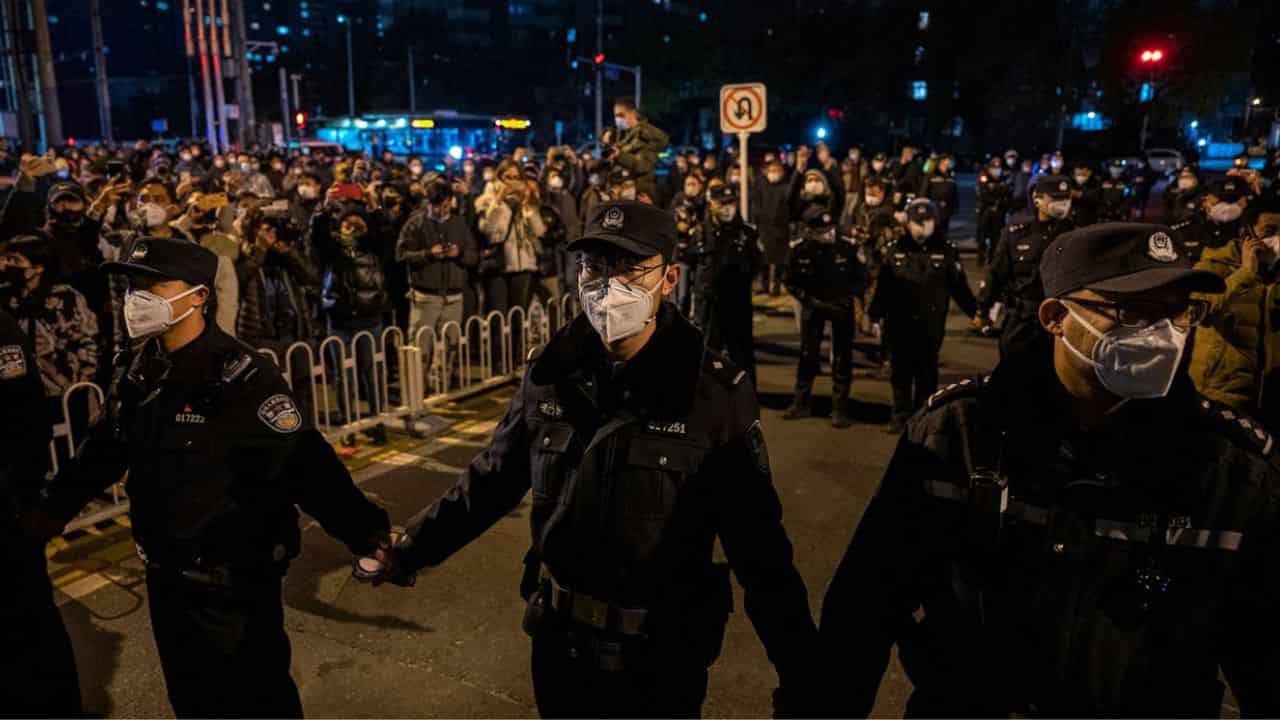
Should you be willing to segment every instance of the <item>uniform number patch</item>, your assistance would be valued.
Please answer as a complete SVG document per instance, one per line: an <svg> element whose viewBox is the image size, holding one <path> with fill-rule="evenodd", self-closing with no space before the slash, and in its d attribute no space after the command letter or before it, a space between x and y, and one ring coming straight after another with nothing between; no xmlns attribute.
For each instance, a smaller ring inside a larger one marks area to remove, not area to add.
<svg viewBox="0 0 1280 720"><path fill-rule="evenodd" d="M277 394L270 397L261 404L258 410L258 416L266 425L277 432L286 434L294 432L301 427L301 416L292 398L285 394Z"/></svg>
<svg viewBox="0 0 1280 720"><path fill-rule="evenodd" d="M23 377L27 374L27 366L25 356L20 345L15 344L0 347L0 380L8 380Z"/></svg>

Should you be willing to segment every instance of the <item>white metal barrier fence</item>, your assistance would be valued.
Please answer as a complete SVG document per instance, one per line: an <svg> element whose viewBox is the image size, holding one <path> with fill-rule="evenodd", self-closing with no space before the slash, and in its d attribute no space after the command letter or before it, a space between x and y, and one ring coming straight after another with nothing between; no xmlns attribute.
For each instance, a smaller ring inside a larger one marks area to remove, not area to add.
<svg viewBox="0 0 1280 720"><path fill-rule="evenodd" d="M283 359L274 350L258 350L275 363L303 409L309 407L312 423L332 441L387 422L403 422L409 430L436 406L511 382L522 375L529 349L544 342L577 314L576 298L567 294L545 307L536 299L527 308L513 307L506 314L497 311L469 317L461 324L449 321L438 328L422 327L408 343L403 332L396 326L384 328L376 338L369 330L355 333L348 342L332 334L316 345L299 341L285 348ZM52 469L55 474L60 464L59 443L65 444L65 457L75 457L77 440L70 407L77 394L86 393L99 407L105 403L105 392L93 382L80 382L68 388L62 398L62 420L54 426L49 448ZM67 533L127 513L129 505L122 478L67 526ZM398 378L393 382L388 357L395 357Z"/></svg>

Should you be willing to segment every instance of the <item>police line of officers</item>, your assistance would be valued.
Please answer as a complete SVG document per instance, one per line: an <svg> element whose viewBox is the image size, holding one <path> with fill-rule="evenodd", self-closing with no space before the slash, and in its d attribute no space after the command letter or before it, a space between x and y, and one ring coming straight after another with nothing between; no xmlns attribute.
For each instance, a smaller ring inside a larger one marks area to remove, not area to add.
<svg viewBox="0 0 1280 720"><path fill-rule="evenodd" d="M917 689L908 711L923 714L1158 714L1218 712L1220 663L1246 712L1276 712L1273 556L1277 500L1271 437L1243 413L1197 397L1182 363L1190 328L1207 320L1209 300L1227 287L1216 275L1192 270L1187 231L1138 223L1100 223L1060 236L1073 196L1070 180L1045 174L1032 186L1032 216L1004 227L979 298L972 297L954 247L946 241L939 202L901 197L881 226L841 237L833 203L801 201L801 232L788 242L786 287L802 304L803 356L790 418L806 415L824 322L831 322L836 343L837 424L846 424L850 338L861 293L874 277L868 316L883 320L893 373L895 420L907 430L828 594L819 636L784 528L754 393L750 294L759 266L758 230L737 217L733 185L714 189L700 254L715 251L713 264L687 267L680 215L633 200L601 200L573 245L581 315L531 357L526 377L492 441L448 493L412 519L404 536L392 538L386 513L363 497L270 363L207 320L218 259L189 241L142 237L109 270L128 280L123 319L138 347L123 359L104 412L77 455L46 488L32 471L48 437L23 419L22 398L39 393L31 347L11 323L0 343L6 436L25 439L3 468L7 495L20 504L5 547L19 572L17 612L4 619L33 653L5 657L4 677L53 679L5 701L30 713L75 712L75 665L48 586L39 539L56 533L89 499L128 472L135 538L146 565L152 623L171 701L179 716L301 715L280 604L280 580L299 547L296 505L352 550L358 578L409 585L417 568L439 564L512 510L532 488L531 541L523 580L536 700L543 715L698 715L731 607L730 569L745 589L745 606L779 674L776 714L866 714L894 642ZM937 392L937 358L950 297L971 317L1001 301L1008 307L1000 365L991 376ZM689 268L695 273L688 320L677 298ZM1210 220L1236 185L1211 188ZM713 562L715 540L725 549L728 566Z"/></svg>

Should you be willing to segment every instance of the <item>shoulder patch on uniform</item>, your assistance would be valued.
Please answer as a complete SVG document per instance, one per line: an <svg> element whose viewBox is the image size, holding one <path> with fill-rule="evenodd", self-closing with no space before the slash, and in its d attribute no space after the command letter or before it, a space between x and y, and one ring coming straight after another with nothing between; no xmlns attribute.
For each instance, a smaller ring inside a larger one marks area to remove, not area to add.
<svg viewBox="0 0 1280 720"><path fill-rule="evenodd" d="M252 357L249 353L242 351L235 351L227 355L223 362L221 378L224 383L229 383L241 379L247 380L253 373L245 374L252 367Z"/></svg>
<svg viewBox="0 0 1280 720"><path fill-rule="evenodd" d="M1225 434L1251 446L1264 456L1269 456L1274 445L1274 437L1264 429L1261 424L1246 414L1228 405L1201 396L1200 407L1206 417Z"/></svg>
<svg viewBox="0 0 1280 720"><path fill-rule="evenodd" d="M531 348L528 353L526 358L526 362L532 363L540 357L545 349L545 344L538 344Z"/></svg>
<svg viewBox="0 0 1280 720"><path fill-rule="evenodd" d="M740 383L747 374L728 358L717 351L708 350L704 354L703 368L719 380L725 387L732 387Z"/></svg>
<svg viewBox="0 0 1280 720"><path fill-rule="evenodd" d="M1028 224L1022 223L1017 224L1011 224L1007 226L1007 231L1012 233L1020 231L1026 228Z"/></svg>
<svg viewBox="0 0 1280 720"><path fill-rule="evenodd" d="M282 434L289 434L295 432L301 427L302 419L297 407L292 398L286 394L281 393L268 397L259 407L257 413L259 418L271 429Z"/></svg>
<svg viewBox="0 0 1280 720"><path fill-rule="evenodd" d="M990 376L984 376L977 378L968 378L942 388L929 397L927 404L928 409L932 410L943 404L958 398L973 396L989 382Z"/></svg>
<svg viewBox="0 0 1280 720"><path fill-rule="evenodd" d="M746 441L756 467L761 473L766 474L770 473L770 463L767 448L762 429L761 421L757 419L748 429L746 433Z"/></svg>
<svg viewBox="0 0 1280 720"><path fill-rule="evenodd" d="M0 380L9 380L24 377L27 373L27 362L22 346L17 344L0 346Z"/></svg>

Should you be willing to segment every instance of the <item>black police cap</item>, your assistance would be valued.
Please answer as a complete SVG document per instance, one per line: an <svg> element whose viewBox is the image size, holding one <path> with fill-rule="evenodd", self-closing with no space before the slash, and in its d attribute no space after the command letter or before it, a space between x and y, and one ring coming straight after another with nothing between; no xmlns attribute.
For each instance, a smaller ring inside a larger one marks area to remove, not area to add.
<svg viewBox="0 0 1280 720"><path fill-rule="evenodd" d="M148 276L164 280L181 280L193 286L203 285L212 291L219 261L213 252L187 240L179 239L142 237L135 241L126 251L121 260L104 263L101 268L106 272Z"/></svg>
<svg viewBox="0 0 1280 720"><path fill-rule="evenodd" d="M1191 258L1178 250L1169 227L1157 224L1121 222L1111 222L1092 225L1062 234L1046 250L1039 266L1046 297L1060 297L1081 289L1121 293L1136 293L1176 283L1194 292L1218 293L1225 290L1225 282L1214 273L1194 269Z"/></svg>
<svg viewBox="0 0 1280 720"><path fill-rule="evenodd" d="M569 245L570 252L580 250L594 242L612 245L634 255L644 258L660 255L668 262L673 258L677 235L674 214L643 202L619 200L602 203L594 208L588 220L583 236Z"/></svg>
<svg viewBox="0 0 1280 720"><path fill-rule="evenodd" d="M1071 183L1065 176L1059 175L1047 174L1039 177L1035 182L1032 193L1046 194L1054 199L1063 199L1071 197Z"/></svg>
<svg viewBox="0 0 1280 720"><path fill-rule="evenodd" d="M1247 185L1242 178L1227 176L1216 179L1208 185L1206 192L1215 196L1220 200L1226 202L1235 202L1245 195L1248 190Z"/></svg>
<svg viewBox="0 0 1280 720"><path fill-rule="evenodd" d="M931 200L925 199L916 199L909 204L906 209L908 220L919 223L929 220L937 220L937 210L935 205Z"/></svg>
<svg viewBox="0 0 1280 720"><path fill-rule="evenodd" d="M711 190L711 200L723 204L730 204L736 202L739 196L737 184L724 183L717 186Z"/></svg>

